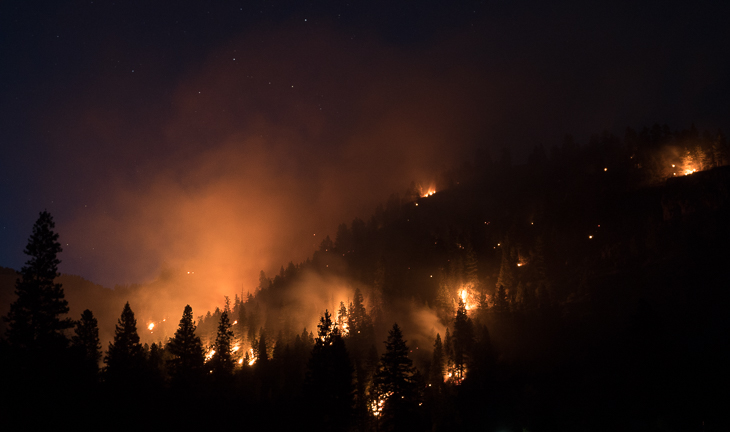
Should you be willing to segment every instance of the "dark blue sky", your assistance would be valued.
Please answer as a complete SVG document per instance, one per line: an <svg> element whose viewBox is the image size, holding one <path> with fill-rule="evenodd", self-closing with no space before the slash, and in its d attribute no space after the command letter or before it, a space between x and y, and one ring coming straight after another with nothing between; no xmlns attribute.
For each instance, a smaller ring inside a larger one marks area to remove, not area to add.
<svg viewBox="0 0 730 432"><path fill-rule="evenodd" d="M430 181L438 169L467 159L476 146L510 147L519 160L532 145L558 143L567 132L584 142L590 133L666 123L673 128L728 128L730 77L730 8L726 2L572 2L498 1L476 2L370 1L279 2L235 1L205 2L6 2L0 6L0 266L19 268L25 260L22 250L39 211L47 209L54 215L64 248L61 269L108 285L149 279L163 266L211 266L211 256L231 281L255 279L255 272L307 257L315 243L311 238L334 232L338 223L365 216L391 192L404 190L411 180Z"/></svg>

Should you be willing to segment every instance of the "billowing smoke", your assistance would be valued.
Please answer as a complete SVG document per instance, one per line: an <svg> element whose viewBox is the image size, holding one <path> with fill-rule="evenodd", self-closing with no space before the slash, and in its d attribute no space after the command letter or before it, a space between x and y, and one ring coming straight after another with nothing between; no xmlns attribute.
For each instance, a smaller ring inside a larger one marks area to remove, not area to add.
<svg viewBox="0 0 730 432"><path fill-rule="evenodd" d="M255 290L260 269L271 275L288 262L301 262L310 256L327 234L334 235L338 224L359 217L365 218L393 192L403 192L412 180L426 182L433 179L436 171L460 160L479 132L474 109L482 87L467 69L436 68L426 59L385 48L376 41L351 41L328 29L301 37L299 31L265 32L235 40L211 53L204 63L175 83L166 99L139 96L140 90L156 82L154 64L141 66L134 72L141 77L130 97L123 88L95 88L94 96L82 97L69 112L55 116L48 133L64 133L73 146L58 146L59 165L56 174L66 176L78 202L77 210L56 217L64 248L62 272L80 275L107 286L144 283L129 300L140 317L164 316L177 322L185 303L193 304L196 315L221 305L223 297ZM305 283L302 293L312 297L323 287ZM71 191L59 190L61 197Z"/></svg>

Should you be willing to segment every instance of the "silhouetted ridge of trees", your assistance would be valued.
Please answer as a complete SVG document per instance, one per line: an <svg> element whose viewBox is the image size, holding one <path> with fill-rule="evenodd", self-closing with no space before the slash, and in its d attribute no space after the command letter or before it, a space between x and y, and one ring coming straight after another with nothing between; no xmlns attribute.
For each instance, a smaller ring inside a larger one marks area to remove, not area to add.
<svg viewBox="0 0 730 432"><path fill-rule="evenodd" d="M86 309L77 322L64 317L69 309L57 279L60 247L50 214L42 212L25 251L31 257L16 284L17 298L7 317L7 335L0 343L0 368L5 405L14 413L30 403L80 423L94 412L105 418L129 418L131 412L152 419L150 426L206 427L214 417L217 424L248 428L380 431L389 430L669 430L702 430L721 430L729 425L726 368L730 355L726 306L730 300L727 246L730 236L730 174L727 139L721 134L656 126L638 131L628 129L622 139L604 131L581 144L569 135L557 146L536 145L526 164L515 165L507 149L493 158L484 150L470 163L434 175L434 185L411 184L403 196L394 194L369 217L338 226L334 239L327 235L311 258L297 264L290 262L271 278L262 271L256 288L195 319L191 307L185 307L175 335L161 343L141 344L132 305L126 303L100 369L99 323L92 312ZM318 306L319 326L311 330L290 312L304 306L292 294L309 280L347 283L348 299Z"/></svg>

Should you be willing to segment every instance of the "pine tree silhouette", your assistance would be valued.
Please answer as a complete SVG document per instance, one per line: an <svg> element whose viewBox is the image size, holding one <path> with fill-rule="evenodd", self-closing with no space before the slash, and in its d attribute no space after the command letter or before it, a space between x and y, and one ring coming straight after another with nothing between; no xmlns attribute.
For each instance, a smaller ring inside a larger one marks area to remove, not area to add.
<svg viewBox="0 0 730 432"><path fill-rule="evenodd" d="M432 355L432 359L429 376L429 385L439 388L443 385L444 379L444 351L440 334L437 334L434 344L434 349Z"/></svg>
<svg viewBox="0 0 730 432"><path fill-rule="evenodd" d="M305 393L312 405L310 412L313 421L319 424L326 430L347 430L352 420L354 399L353 376L353 370L345 344L337 329L332 322L329 312L325 311L318 326L318 334L307 367L305 382Z"/></svg>
<svg viewBox="0 0 730 432"><path fill-rule="evenodd" d="M189 385L195 382L203 376L204 354L202 344L200 338L195 334L196 326L193 320L193 315L191 305L186 305L178 329L173 337L168 344L167 349L172 358L167 360L167 366L174 386L175 385Z"/></svg>
<svg viewBox="0 0 730 432"><path fill-rule="evenodd" d="M454 357L454 380L459 383L465 378L467 366L471 356L471 352L474 342L474 331L472 323L468 316L464 302L460 297L454 323L453 343Z"/></svg>
<svg viewBox="0 0 730 432"><path fill-rule="evenodd" d="M219 324L216 338L213 349L215 351L211 359L211 369L213 374L218 378L222 379L231 375L233 371L235 364L232 354L232 340L234 336L228 316L228 311L227 309L222 312Z"/></svg>
<svg viewBox="0 0 730 432"><path fill-rule="evenodd" d="M104 360L106 364L106 377L107 381L115 384L128 385L139 380L143 373L145 362L145 353L140 341L136 326L136 320L133 312L128 302L124 306L121 316L116 327L113 342L111 342Z"/></svg>
<svg viewBox="0 0 730 432"><path fill-rule="evenodd" d="M419 403L419 397L415 377L416 372L408 355L409 351L399 326L395 323L390 331L386 344L386 350L381 357L379 369L374 378L374 386L379 399L385 399L380 419L382 430L389 431L413 430L419 424L416 420Z"/></svg>
<svg viewBox="0 0 730 432"><path fill-rule="evenodd" d="M74 350L80 364L78 365L82 371L82 373L90 379L95 380L99 370L99 364L102 354L97 320L88 308L82 312L81 319L76 323L75 334L71 340L72 349Z"/></svg>
<svg viewBox="0 0 730 432"><path fill-rule="evenodd" d="M73 327L71 318L60 318L69 312L68 304L64 297L62 285L53 281L59 276L58 269L59 260L56 255L62 251L57 234L53 231L55 224L51 215L43 210L34 225L32 234L24 251L30 258L20 271L21 278L17 280L15 292L18 297L11 305L9 313L5 319L9 324L6 332L7 340L12 347L24 351L32 356L45 356L68 345L68 341L63 331Z"/></svg>

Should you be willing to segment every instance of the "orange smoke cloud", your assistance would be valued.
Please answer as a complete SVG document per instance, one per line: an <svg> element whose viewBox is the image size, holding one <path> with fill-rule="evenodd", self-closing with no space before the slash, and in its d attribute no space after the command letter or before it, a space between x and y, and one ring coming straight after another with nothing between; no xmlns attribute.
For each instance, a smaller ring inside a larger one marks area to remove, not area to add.
<svg viewBox="0 0 730 432"><path fill-rule="evenodd" d="M254 290L261 269L270 275L289 261L300 262L309 257L327 233L333 235L339 223L368 217L374 207L394 191L404 191L411 180L432 180L436 170L463 158L464 147L474 142L480 128L473 127L480 88L468 70L436 70L429 61L384 48L374 41L352 42L329 30L299 36L296 30L277 30L235 40L211 53L199 69L187 71L174 87L166 109L156 112L139 100L142 117L119 90L106 102L95 97L80 102L83 111L54 121L71 125L73 147L59 149L59 156L76 170L76 187L83 188L90 204L59 220L59 231L67 243L62 271L79 274L107 285L151 281L164 269L180 275L194 272L189 281L154 292L143 302L169 304L176 320L186 302L192 304L197 314L221 304L223 296ZM154 106L166 105L156 98Z"/></svg>

